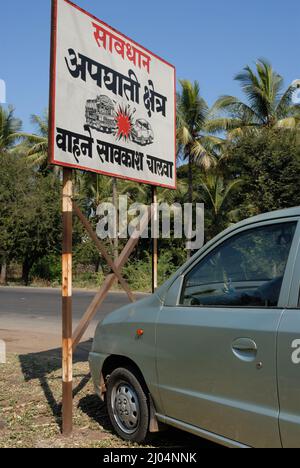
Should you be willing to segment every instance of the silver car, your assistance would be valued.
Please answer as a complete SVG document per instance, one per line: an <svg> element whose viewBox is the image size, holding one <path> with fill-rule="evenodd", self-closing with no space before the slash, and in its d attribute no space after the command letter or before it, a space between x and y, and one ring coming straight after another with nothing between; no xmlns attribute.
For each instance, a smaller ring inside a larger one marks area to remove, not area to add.
<svg viewBox="0 0 300 468"><path fill-rule="evenodd" d="M98 325L90 358L90 366L97 394L106 401L109 415L114 429L123 439L140 442L144 440L149 432L159 431L164 425L170 425L230 447L300 447L300 222L300 207L258 216L235 225L208 243L163 286L152 296L111 313Z"/></svg>

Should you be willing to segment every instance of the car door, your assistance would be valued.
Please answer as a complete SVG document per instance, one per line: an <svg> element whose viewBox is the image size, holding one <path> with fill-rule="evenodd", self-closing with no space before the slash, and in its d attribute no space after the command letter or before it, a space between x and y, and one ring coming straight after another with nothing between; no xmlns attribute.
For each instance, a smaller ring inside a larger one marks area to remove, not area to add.
<svg viewBox="0 0 300 468"><path fill-rule="evenodd" d="M278 383L280 406L280 431L284 448L300 448L300 349L300 248L298 244L298 252L293 256L294 262L290 277L289 302L288 306L283 315L278 334ZM296 237L299 245L300 233L300 222L299 224Z"/></svg>
<svg viewBox="0 0 300 468"><path fill-rule="evenodd" d="M181 294L176 304L162 307L157 326L157 365L160 393L165 413L167 417L251 446L260 447L280 447L281 443L278 424L279 410L276 371L276 347L277 333L284 306L283 301L286 280L285 275L296 227L296 222L278 220L241 229L229 235L190 267L184 275Z"/></svg>

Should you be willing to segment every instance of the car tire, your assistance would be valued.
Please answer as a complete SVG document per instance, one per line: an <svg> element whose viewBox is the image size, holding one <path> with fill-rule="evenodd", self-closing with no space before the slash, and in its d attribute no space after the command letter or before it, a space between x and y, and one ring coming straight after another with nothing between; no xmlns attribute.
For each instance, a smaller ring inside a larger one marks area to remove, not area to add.
<svg viewBox="0 0 300 468"><path fill-rule="evenodd" d="M106 399L108 413L112 425L116 433L124 440L140 443L145 441L148 433L150 417L149 406L147 396L145 390L133 371L125 368L118 368L112 372L108 380Z"/></svg>

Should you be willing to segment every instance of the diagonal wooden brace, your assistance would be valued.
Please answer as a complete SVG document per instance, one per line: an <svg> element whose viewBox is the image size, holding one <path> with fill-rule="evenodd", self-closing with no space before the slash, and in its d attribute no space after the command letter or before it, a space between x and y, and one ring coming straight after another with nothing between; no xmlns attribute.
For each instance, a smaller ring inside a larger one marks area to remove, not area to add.
<svg viewBox="0 0 300 468"><path fill-rule="evenodd" d="M130 301L135 302L135 298L129 286L126 281L122 276L120 270L116 266L113 260L108 253L104 245L97 236L92 227L90 223L87 219L83 214L77 204L73 200L73 210L87 231L91 239L95 244L98 250L104 258L116 276L123 288L127 294Z"/></svg>
<svg viewBox="0 0 300 468"><path fill-rule="evenodd" d="M99 307L102 304L111 288L116 280L120 278L114 273L107 276L101 288L92 301L81 320L74 332L73 337L73 350L75 350L87 329L90 323L96 314ZM154 214L154 210L149 208L141 220L139 225L125 246L114 266L119 274L126 263L129 257L135 248L139 241L140 236L146 229Z"/></svg>

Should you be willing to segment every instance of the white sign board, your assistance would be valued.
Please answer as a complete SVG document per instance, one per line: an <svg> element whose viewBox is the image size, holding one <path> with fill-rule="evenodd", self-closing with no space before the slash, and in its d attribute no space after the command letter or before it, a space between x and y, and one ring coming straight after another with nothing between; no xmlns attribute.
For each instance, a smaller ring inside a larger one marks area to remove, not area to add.
<svg viewBox="0 0 300 468"><path fill-rule="evenodd" d="M163 187L176 188L176 80L174 67L136 43L73 4L66 0L54 0L53 28L52 43L50 141L50 159L51 163Z"/></svg>

